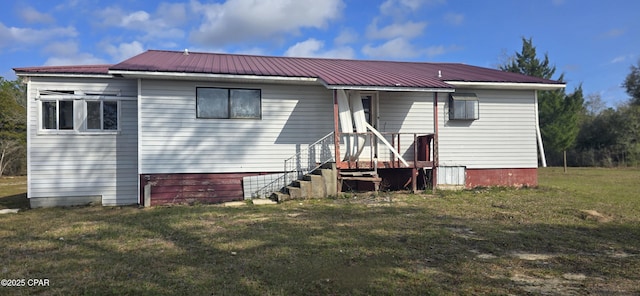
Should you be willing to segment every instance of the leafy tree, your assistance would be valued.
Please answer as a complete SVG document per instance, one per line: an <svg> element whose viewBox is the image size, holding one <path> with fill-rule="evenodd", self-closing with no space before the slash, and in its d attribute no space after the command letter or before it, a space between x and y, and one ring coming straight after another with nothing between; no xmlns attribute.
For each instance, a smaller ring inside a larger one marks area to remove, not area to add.
<svg viewBox="0 0 640 296"><path fill-rule="evenodd" d="M18 81L7 81L0 77L0 176L6 173L16 174L21 173L26 165L26 108L25 110L26 97L23 88Z"/></svg>
<svg viewBox="0 0 640 296"><path fill-rule="evenodd" d="M565 95L564 90L538 91L540 128L542 136L546 146L550 148L550 153L556 156L572 147L580 130L580 122L583 111L584 98L581 85L570 95ZM513 72L551 80L556 70L555 66L550 65L548 56L545 52L543 60L538 58L536 50L531 38L522 38L523 45L520 53L515 53L515 56L505 65L498 66L503 71ZM556 80L560 81L564 81L564 76L562 73Z"/></svg>
<svg viewBox="0 0 640 296"><path fill-rule="evenodd" d="M631 96L630 104L640 106L640 59L638 62L638 66L631 66L631 72L627 76L623 84L626 89L627 93Z"/></svg>
<svg viewBox="0 0 640 296"><path fill-rule="evenodd" d="M591 94L586 97L585 104L586 117L592 117L596 116L600 114L607 109L606 104L602 99L600 95L596 93L597 94Z"/></svg>

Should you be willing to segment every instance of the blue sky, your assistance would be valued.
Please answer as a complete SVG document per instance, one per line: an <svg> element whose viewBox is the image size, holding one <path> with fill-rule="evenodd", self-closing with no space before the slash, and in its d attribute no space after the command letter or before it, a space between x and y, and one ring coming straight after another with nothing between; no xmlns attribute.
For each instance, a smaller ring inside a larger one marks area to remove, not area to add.
<svg viewBox="0 0 640 296"><path fill-rule="evenodd" d="M586 95L598 94L612 107L628 98L620 84L640 58L640 0L620 0L498 0L476 1L430 0L223 0L144 1L122 0L100 1L96 0L28 1L17 0L4 5L0 13L0 75L7 79L16 78L11 68L28 66L115 63L149 49L181 50L287 56L302 56L440 62L455 62L495 68L521 48L521 37L532 38L540 56L547 52L558 73L564 73L570 92L581 82Z"/></svg>

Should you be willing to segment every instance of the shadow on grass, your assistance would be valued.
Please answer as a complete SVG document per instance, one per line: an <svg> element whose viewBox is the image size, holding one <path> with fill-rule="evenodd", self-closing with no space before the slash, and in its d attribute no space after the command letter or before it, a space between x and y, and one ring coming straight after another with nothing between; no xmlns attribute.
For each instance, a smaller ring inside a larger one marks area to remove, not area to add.
<svg viewBox="0 0 640 296"><path fill-rule="evenodd" d="M92 207L63 209L38 209L23 213L25 218L0 225L5 234L1 243L8 277L51 278L52 288L29 288L31 292L70 294L231 295L425 294L550 294L584 294L595 290L622 295L638 292L634 284L640 281L637 271L640 267L640 229L627 224L597 223L563 226L540 223L520 224L500 218L474 219L441 215L435 210L409 206L371 208L359 205L340 205L324 204L298 207L289 204L273 207L249 207L234 209L207 206L154 208L150 209ZM560 279L546 284L513 281L514 274L543 279ZM565 274L579 274L586 279L569 282L561 278ZM534 260L520 258L521 254L546 255Z"/></svg>
<svg viewBox="0 0 640 296"><path fill-rule="evenodd" d="M11 196L0 197L0 210L1 208L20 209L27 209L29 208L29 204L26 193L22 193L22 194L11 195Z"/></svg>

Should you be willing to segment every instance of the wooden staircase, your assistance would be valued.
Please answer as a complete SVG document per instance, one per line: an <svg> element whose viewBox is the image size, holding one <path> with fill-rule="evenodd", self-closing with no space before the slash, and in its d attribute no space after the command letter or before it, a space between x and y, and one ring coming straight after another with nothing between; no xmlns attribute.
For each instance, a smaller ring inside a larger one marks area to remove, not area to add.
<svg viewBox="0 0 640 296"><path fill-rule="evenodd" d="M339 184L339 188L343 188L343 181L358 181L371 182L374 184L374 188L375 192L379 191L380 184L382 180L379 176L377 170L369 171L370 170L364 171L360 170L352 171L341 170L338 177Z"/></svg>

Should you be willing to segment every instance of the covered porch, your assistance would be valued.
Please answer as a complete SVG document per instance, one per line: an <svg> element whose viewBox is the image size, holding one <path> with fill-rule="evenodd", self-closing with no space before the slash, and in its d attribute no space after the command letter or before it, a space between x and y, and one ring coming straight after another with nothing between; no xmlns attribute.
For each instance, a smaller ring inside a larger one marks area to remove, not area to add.
<svg viewBox="0 0 640 296"><path fill-rule="evenodd" d="M421 172L427 187L435 188L436 177L438 137L438 91L430 90L415 92L402 92L373 89L333 89L334 128L333 135L333 159L337 170L338 192L344 189L344 184L355 183L369 183L373 185L363 187L378 191L382 182L389 186L391 181L402 183L404 188L408 187L415 193L418 189L418 177ZM384 175L391 180L383 180Z"/></svg>
<svg viewBox="0 0 640 296"><path fill-rule="evenodd" d="M442 110L442 101L453 89L331 89L333 114L333 130L313 143L299 146L297 153L284 160L283 172L244 179L246 198L271 197L275 199L318 197L336 195L343 191L369 191L407 189L415 191L436 187L438 159L438 119ZM323 183L325 188L318 189L309 183ZM285 194L284 198L272 196L273 192Z"/></svg>

